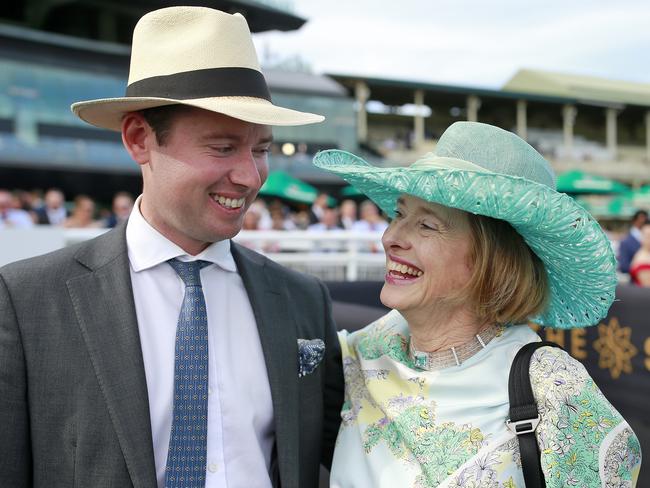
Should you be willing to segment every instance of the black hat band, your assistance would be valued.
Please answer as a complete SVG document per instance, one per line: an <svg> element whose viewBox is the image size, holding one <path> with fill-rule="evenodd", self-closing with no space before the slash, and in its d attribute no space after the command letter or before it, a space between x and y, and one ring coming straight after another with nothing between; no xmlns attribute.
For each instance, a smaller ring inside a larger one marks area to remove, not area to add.
<svg viewBox="0 0 650 488"><path fill-rule="evenodd" d="M166 98L180 100L216 97L224 97L235 96L260 98L271 101L271 96L263 74L255 69L236 67L224 67L204 69L151 77L134 82L127 86L126 97L145 97Z"/></svg>

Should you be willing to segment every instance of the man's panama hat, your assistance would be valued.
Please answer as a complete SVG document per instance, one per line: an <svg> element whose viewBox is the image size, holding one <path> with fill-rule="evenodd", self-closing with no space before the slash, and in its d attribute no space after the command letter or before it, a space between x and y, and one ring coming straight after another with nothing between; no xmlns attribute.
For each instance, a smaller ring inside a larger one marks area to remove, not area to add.
<svg viewBox="0 0 650 488"><path fill-rule="evenodd" d="M555 177L549 163L534 149L515 134L487 124L468 122L457 122L450 126L440 138L434 151L407 167L374 167L358 157L345 151L331 150L318 153L313 161L315 165L340 176L368 196L391 217L394 213L397 199L403 194L409 194L427 201L509 222L523 237L529 246L544 263L550 286L550 302L540 316L530 318L541 325L566 329L594 325L605 316L614 299L617 280L614 254L609 240L593 217L570 197L555 190Z"/></svg>
<svg viewBox="0 0 650 488"><path fill-rule="evenodd" d="M321 122L325 117L280 107L272 103L268 87L259 65L247 22L240 14L229 14L205 7L168 7L148 13L140 19L134 29L129 77L125 97L85 101L72 104L72 111L83 120L95 126L119 131L124 113L165 105L182 104L224 114L248 122L265 125L301 125Z"/></svg>

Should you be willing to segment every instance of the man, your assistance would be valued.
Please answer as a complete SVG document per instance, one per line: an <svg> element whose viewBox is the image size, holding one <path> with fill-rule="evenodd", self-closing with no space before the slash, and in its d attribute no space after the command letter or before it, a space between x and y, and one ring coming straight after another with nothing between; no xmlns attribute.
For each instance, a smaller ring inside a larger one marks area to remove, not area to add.
<svg viewBox="0 0 650 488"><path fill-rule="evenodd" d="M266 154L271 143L271 124L297 125L318 122L322 117L281 108L271 104L244 17L205 8L173 7L146 14L135 27L127 97L76 103L73 112L93 125L121 131L125 147L143 173L143 190L127 223L92 241L0 269L0 486L10 487L278 487L316 487L320 462L330 464L342 400L340 353L330 313L328 293L320 281L285 269L259 255L230 242L268 173Z"/></svg>
<svg viewBox="0 0 650 488"><path fill-rule="evenodd" d="M360 206L360 219L352 225L352 230L358 232L384 232L388 226L388 222L381 216L378 208L371 200L364 200ZM366 250L372 252L380 252L383 248L380 240L374 243L371 242L366 245Z"/></svg>
<svg viewBox="0 0 650 488"><path fill-rule="evenodd" d="M43 206L39 207L35 211L37 218L37 224L42 225L52 225L57 226L62 225L68 216L68 213L65 207L65 198L63 192L57 188L49 188L45 194Z"/></svg>
<svg viewBox="0 0 650 488"><path fill-rule="evenodd" d="M623 273L629 273L630 264L634 256L639 249L641 244L641 228L648 220L648 213L643 210L639 210L634 213L632 218L630 231L626 237L619 243L618 258L618 269Z"/></svg>
<svg viewBox="0 0 650 488"><path fill-rule="evenodd" d="M312 225L321 222L326 209L328 208L329 195L325 193L320 193L316 198L313 203L310 209L309 216L309 225Z"/></svg>
<svg viewBox="0 0 650 488"><path fill-rule="evenodd" d="M115 194L112 201L112 213L105 221L105 227L112 228L122 223L127 221L133 208L134 200L131 194L124 191L120 191Z"/></svg>

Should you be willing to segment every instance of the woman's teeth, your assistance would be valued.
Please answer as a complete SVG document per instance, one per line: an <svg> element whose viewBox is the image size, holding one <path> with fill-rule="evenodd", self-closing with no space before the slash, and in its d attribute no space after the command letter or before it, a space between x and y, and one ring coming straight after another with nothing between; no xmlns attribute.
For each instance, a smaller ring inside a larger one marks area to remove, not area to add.
<svg viewBox="0 0 650 488"><path fill-rule="evenodd" d="M392 261L389 260L387 267L389 271L395 271L404 274L408 274L417 277L424 275L422 271L411 267L410 266Z"/></svg>
<svg viewBox="0 0 650 488"><path fill-rule="evenodd" d="M228 198L214 194L213 193L212 197L214 201L225 207L230 208L240 208L245 202L245 198L235 199Z"/></svg>

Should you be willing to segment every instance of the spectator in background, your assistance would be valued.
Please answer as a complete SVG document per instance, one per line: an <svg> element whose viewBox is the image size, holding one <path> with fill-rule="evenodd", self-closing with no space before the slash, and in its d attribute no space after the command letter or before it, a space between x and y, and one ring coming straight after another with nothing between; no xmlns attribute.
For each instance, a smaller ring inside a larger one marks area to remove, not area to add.
<svg viewBox="0 0 650 488"><path fill-rule="evenodd" d="M15 204L15 208L21 209L27 211L32 219L33 222L36 222L36 216L34 210L42 205L42 192L38 190L29 191L23 190L18 190L13 192Z"/></svg>
<svg viewBox="0 0 650 488"><path fill-rule="evenodd" d="M260 230L261 213L259 207L254 207L252 203L244 216L242 226L242 230Z"/></svg>
<svg viewBox="0 0 650 488"><path fill-rule="evenodd" d="M45 194L43 205L35 209L36 223L40 225L51 225L58 226L62 225L68 216L67 210L65 207L65 198L63 192L57 188L49 188Z"/></svg>
<svg viewBox="0 0 650 488"><path fill-rule="evenodd" d="M7 228L28 228L33 226L34 224L30 213L18 207L16 200L13 194L7 190L3 189L0 189L0 229Z"/></svg>
<svg viewBox="0 0 650 488"><path fill-rule="evenodd" d="M323 211L322 217L320 222L310 225L308 228L309 231L323 231L338 230L342 230L342 227L339 226L338 212L337 208L324 207L326 208Z"/></svg>
<svg viewBox="0 0 650 488"><path fill-rule="evenodd" d="M310 209L308 205L303 203L295 204L295 210L292 215L292 220L296 228L302 230L306 230L310 224Z"/></svg>
<svg viewBox="0 0 650 488"><path fill-rule="evenodd" d="M630 264L634 256L641 246L641 228L648 220L648 213L643 210L639 210L633 215L629 234L620 242L618 256L618 267L620 272L625 273L630 273Z"/></svg>
<svg viewBox="0 0 650 488"><path fill-rule="evenodd" d="M257 226L258 230L268 230L272 228L272 223L270 214L267 205L265 201L261 199L256 199L249 208L248 212L255 212L259 216L259 220Z"/></svg>
<svg viewBox="0 0 650 488"><path fill-rule="evenodd" d="M271 220L271 230L295 230L296 227L289 215L288 209L278 200L274 200L269 205L269 212Z"/></svg>
<svg viewBox="0 0 650 488"><path fill-rule="evenodd" d="M360 232L383 232L388 228L388 223L381 215L376 205L371 200L364 200L360 206L360 220L353 225L352 230ZM371 252L379 252L383 250L380 238L375 242L369 242L365 250Z"/></svg>
<svg viewBox="0 0 650 488"><path fill-rule="evenodd" d="M650 287L650 222L646 221L640 229L641 239L640 247L632 259L629 270L631 282L639 286L646 287Z"/></svg>
<svg viewBox="0 0 650 488"><path fill-rule="evenodd" d="M70 216L64 221L63 226L67 228L95 228L102 227L102 223L98 221L94 220L95 206L94 200L88 196L83 194L77 196L74 200L74 206Z"/></svg>
<svg viewBox="0 0 650 488"><path fill-rule="evenodd" d="M105 227L112 228L122 223L127 221L134 205L134 198L129 192L119 192L114 195L112 203L112 212L105 222Z"/></svg>
<svg viewBox="0 0 650 488"><path fill-rule="evenodd" d="M383 232L388 227L388 223L381 215L376 205L371 200L364 200L360 206L360 220L356 222L352 228L352 230L359 231L370 231Z"/></svg>
<svg viewBox="0 0 650 488"><path fill-rule="evenodd" d="M340 209L340 225L343 229L348 230L352 229L358 218L357 215L357 205L355 201L348 199L341 202Z"/></svg>
<svg viewBox="0 0 650 488"><path fill-rule="evenodd" d="M316 198L311 207L310 212L310 225L315 224L321 221L325 210L327 208L329 196L325 193L320 193Z"/></svg>

